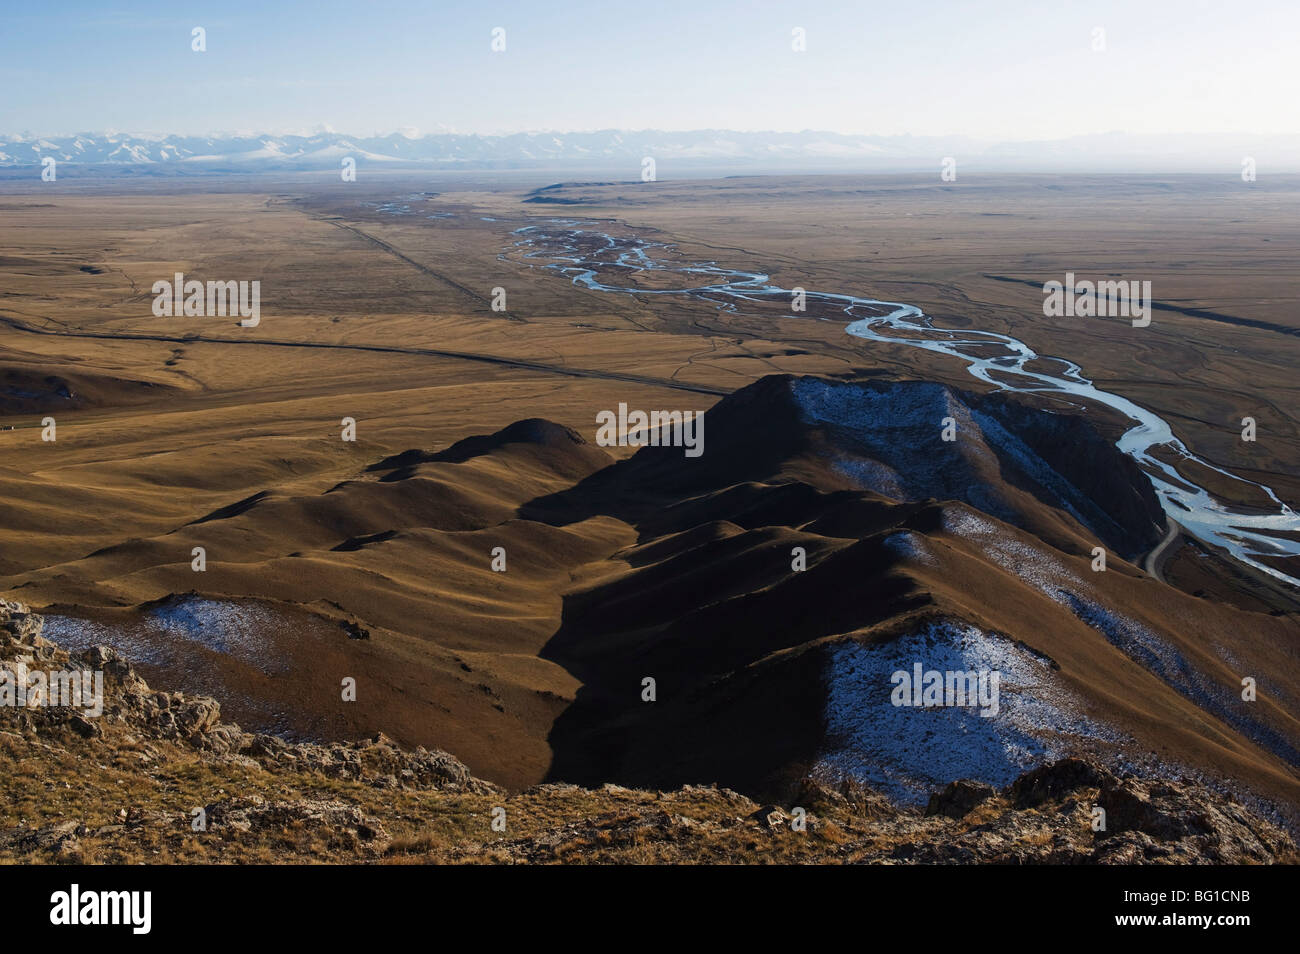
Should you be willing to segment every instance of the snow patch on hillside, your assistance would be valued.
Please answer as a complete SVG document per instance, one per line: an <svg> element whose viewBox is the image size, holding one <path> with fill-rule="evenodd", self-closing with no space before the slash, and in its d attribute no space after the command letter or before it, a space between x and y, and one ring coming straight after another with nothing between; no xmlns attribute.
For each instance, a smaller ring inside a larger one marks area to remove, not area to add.
<svg viewBox="0 0 1300 954"><path fill-rule="evenodd" d="M1073 741L1118 739L1116 732L1085 717L1077 698L1056 678L1050 663L1022 646L964 623L942 622L882 645L862 645L848 639L829 649L825 672L826 690L824 747L812 774L832 782L849 776L902 802L918 802L953 779L968 778L1004 787L1029 767L1070 753ZM979 706L894 706L894 671L912 672L917 662L926 670L965 672L986 670L999 672L997 714L984 717Z"/></svg>
<svg viewBox="0 0 1300 954"><path fill-rule="evenodd" d="M924 537L912 531L900 531L892 534L885 539L884 544L886 548L895 553L903 559L929 566L937 565L937 561L930 551Z"/></svg>

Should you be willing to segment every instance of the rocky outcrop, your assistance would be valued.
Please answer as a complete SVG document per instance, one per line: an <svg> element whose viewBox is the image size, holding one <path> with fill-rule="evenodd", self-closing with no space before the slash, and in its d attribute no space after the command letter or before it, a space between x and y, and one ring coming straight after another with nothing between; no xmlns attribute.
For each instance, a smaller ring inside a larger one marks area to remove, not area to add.
<svg viewBox="0 0 1300 954"><path fill-rule="evenodd" d="M1246 864L1295 860L1296 847L1289 834L1244 806L1196 782L1121 778L1091 762L1069 757L1027 772L997 795L978 783L957 781L932 797L926 815L942 814L965 819L964 830L951 833L956 837L929 840L911 839L892 850L891 858L916 863L1178 864Z"/></svg>
<svg viewBox="0 0 1300 954"><path fill-rule="evenodd" d="M940 791L931 795L925 811L926 816L941 815L954 819L964 817L980 804L997 794L992 786L969 780L956 780Z"/></svg>

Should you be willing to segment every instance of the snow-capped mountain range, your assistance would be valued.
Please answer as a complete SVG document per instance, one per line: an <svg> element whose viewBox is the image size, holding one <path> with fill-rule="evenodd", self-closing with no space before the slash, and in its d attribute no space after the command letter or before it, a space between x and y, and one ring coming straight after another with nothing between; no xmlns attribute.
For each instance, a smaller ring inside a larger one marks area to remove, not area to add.
<svg viewBox="0 0 1300 954"><path fill-rule="evenodd" d="M381 136L361 137L329 132L308 135L150 138L119 133L37 138L0 138L0 165L37 164L47 155L62 162L143 164L147 163L236 164L294 167L337 167L345 155L362 162L429 164L534 164L558 161L633 160L638 164L645 155L663 159L837 159L870 158L898 150L899 143L890 150L885 137L848 136L832 133L745 133L711 130L676 132L607 130L575 133L524 133L496 136L444 133L413 137L398 133Z"/></svg>
<svg viewBox="0 0 1300 954"><path fill-rule="evenodd" d="M534 132L492 136L444 132L415 137L401 133L362 137L327 131L309 135L147 136L118 133L88 133L56 137L0 136L0 167L39 166L45 158L86 166L147 166L158 172L189 170L214 172L337 169L344 157L352 157L359 166L470 168L541 168L549 166L627 166L638 170L644 156L663 162L795 167L841 166L872 170L932 169L949 156L987 168L1058 170L1080 168L1180 171L1234 170L1249 155L1277 171L1300 169L1300 135L1284 137L1094 135L1054 141L1004 143L982 142L963 137L876 136L827 132L645 131L605 130L590 132Z"/></svg>

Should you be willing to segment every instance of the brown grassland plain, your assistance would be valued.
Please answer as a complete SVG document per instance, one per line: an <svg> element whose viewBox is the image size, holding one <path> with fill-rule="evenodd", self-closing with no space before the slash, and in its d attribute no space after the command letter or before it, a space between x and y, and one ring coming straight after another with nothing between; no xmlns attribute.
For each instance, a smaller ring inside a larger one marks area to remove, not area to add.
<svg viewBox="0 0 1300 954"><path fill-rule="evenodd" d="M230 717L241 717L240 698L291 688L301 734L348 738L381 730L406 743L444 747L486 778L517 787L545 778L553 756L547 737L582 681L541 652L560 623L565 594L627 569L611 556L638 542L634 528L608 515L550 529L513 522L514 509L584 476L524 455L478 459L419 501L377 490L366 468L409 449L438 450L525 418L547 418L593 439L595 412L617 406L707 409L721 396L774 372L935 380L978 391L977 382L949 358L849 338L840 323L787 314L732 316L700 302L588 293L508 252L513 229L545 217L583 218L678 246L681 256L768 271L774 283L916 303L941 325L1009 332L1040 352L1074 359L1096 383L1158 411L1201 456L1300 503L1300 325L1295 279L1300 270L1300 178L973 176L948 184L905 177L791 176L648 183L573 183L537 195L538 176L370 175L354 185L329 177L83 182L40 188L8 182L0 193L0 421L13 428L0 433L0 592L50 612L120 621L142 603L189 591L269 600L368 626L374 638L350 642L290 623L267 650L291 661L287 684L212 653L149 675L151 683L175 686L202 664L219 672ZM1040 283L1065 276L1150 280L1160 309L1147 329L1114 319L1044 319ZM1294 611L1295 597L1189 544L1166 556L1164 574L1175 587L1262 614ZM243 329L234 318L155 318L150 286L178 272L202 280L260 280L262 323ZM391 687L353 708L335 706L339 672ZM506 540L516 573L491 573L488 551ZM207 547L209 567L201 578L189 569L192 545ZM1240 441L1240 419L1256 417L1259 441ZM57 418L58 441L41 441L43 416ZM357 420L357 441L340 441L341 418ZM507 289L507 312L491 311L492 288ZM398 201L417 213L388 215L377 204Z"/></svg>

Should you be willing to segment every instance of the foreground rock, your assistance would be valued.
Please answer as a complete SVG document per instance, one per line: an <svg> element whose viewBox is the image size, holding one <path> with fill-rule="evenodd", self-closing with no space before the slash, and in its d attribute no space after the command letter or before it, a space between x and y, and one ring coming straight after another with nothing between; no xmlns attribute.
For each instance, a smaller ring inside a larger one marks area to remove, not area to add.
<svg viewBox="0 0 1300 954"><path fill-rule="evenodd" d="M1299 858L1289 834L1248 808L1193 782L1119 777L1087 761L1068 759L1028 772L1002 791L960 780L935 793L925 812L899 808L879 794L849 782L835 788L808 780L790 805L761 804L725 788L689 786L670 792L552 784L509 795L443 751L405 751L383 736L345 744L293 744L222 722L217 701L151 689L122 656L102 646L72 655L41 637L41 618L19 604L0 600L0 670L103 672L103 713L93 718L66 707L0 705L0 772L5 796L0 813L0 860L125 863L365 861L491 863L633 862L944 863L1295 863ZM1093 831L1097 808L1105 811L1106 830Z"/></svg>

